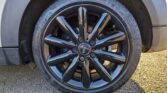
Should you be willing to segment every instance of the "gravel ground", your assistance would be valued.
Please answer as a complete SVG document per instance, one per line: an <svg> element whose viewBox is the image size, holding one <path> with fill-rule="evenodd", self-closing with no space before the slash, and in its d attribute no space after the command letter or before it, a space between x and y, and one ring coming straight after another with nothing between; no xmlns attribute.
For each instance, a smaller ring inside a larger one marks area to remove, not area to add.
<svg viewBox="0 0 167 93"><path fill-rule="evenodd" d="M156 53L152 53L142 54L142 57L139 65L135 73L131 79L119 90L116 92L114 93L167 93L167 51L161 51L163 52ZM62 93L55 89L42 78L36 70L34 70L30 69L28 65L24 65L26 66L0 66L0 93Z"/></svg>

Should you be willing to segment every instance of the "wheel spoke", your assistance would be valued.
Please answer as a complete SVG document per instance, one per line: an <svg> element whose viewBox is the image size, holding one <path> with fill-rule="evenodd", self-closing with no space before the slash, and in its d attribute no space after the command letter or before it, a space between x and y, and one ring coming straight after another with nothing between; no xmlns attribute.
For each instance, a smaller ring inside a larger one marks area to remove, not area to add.
<svg viewBox="0 0 167 93"><path fill-rule="evenodd" d="M93 39L94 39L97 34L102 32L102 31L105 27L111 18L111 16L107 13L103 13L100 19L94 28L92 32L93 33L90 33L88 37L88 41L92 40Z"/></svg>
<svg viewBox="0 0 167 93"><path fill-rule="evenodd" d="M89 88L91 83L90 76L90 72L89 65L90 65L88 60L85 59L85 62L83 62L82 67L82 79L83 85L85 88Z"/></svg>
<svg viewBox="0 0 167 93"><path fill-rule="evenodd" d="M67 60L74 57L76 54L72 53L72 51L69 51L67 52L54 57L49 57L47 61L48 65L51 66L55 66L56 64L60 64L59 63Z"/></svg>
<svg viewBox="0 0 167 93"><path fill-rule="evenodd" d="M95 48L102 48L108 46L112 44L117 43L121 41L125 40L126 36L125 36L124 32L119 32L121 31L114 33L111 35L103 39L96 41L96 45Z"/></svg>
<svg viewBox="0 0 167 93"><path fill-rule="evenodd" d="M60 39L50 36L47 36L45 39L45 41L47 44L59 47L71 48L75 47L75 44L71 42Z"/></svg>
<svg viewBox="0 0 167 93"><path fill-rule="evenodd" d="M68 23L63 16L60 16L56 18L56 19L62 30L68 34L69 35L70 35L74 42L77 42L78 38L78 36L72 28Z"/></svg>
<svg viewBox="0 0 167 93"><path fill-rule="evenodd" d="M68 82L70 80L76 69L79 64L78 59L79 61L79 56L78 56L74 58L71 64L65 72L62 79L64 82Z"/></svg>
<svg viewBox="0 0 167 93"><path fill-rule="evenodd" d="M97 57L92 58L91 56L90 59L91 60L93 65L99 74L105 81L110 82L112 81L112 77L111 76L106 69L99 61Z"/></svg>
<svg viewBox="0 0 167 93"><path fill-rule="evenodd" d="M79 19L78 17L79 22L80 36L81 36L83 40L87 40L88 37L87 28L88 30L87 25L87 9L83 7L80 7L78 11L79 11Z"/></svg>
<svg viewBox="0 0 167 93"><path fill-rule="evenodd" d="M110 61L114 63L121 64L125 64L126 62L126 58L123 54L121 55L115 53L107 52L100 50L96 50L95 53L100 57L109 61Z"/></svg>

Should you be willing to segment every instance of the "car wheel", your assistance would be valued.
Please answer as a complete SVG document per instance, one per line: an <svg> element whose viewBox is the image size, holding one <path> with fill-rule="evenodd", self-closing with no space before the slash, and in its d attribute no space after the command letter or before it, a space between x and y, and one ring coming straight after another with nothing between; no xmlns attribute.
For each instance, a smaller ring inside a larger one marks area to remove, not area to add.
<svg viewBox="0 0 167 93"><path fill-rule="evenodd" d="M141 52L141 39L140 34L137 23L133 17L127 9L121 4L115 0L58 0L47 9L45 11L37 23L34 34L33 39L33 51L34 59L41 73L54 87L59 89L64 92L83 93L103 93L112 92L121 87L131 76L134 72L138 64Z"/></svg>

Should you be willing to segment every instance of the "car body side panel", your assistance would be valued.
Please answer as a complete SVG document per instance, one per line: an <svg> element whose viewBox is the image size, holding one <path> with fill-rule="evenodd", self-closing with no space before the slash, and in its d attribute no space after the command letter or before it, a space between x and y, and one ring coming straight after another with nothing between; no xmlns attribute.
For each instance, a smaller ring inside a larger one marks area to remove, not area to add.
<svg viewBox="0 0 167 93"><path fill-rule="evenodd" d="M154 52L163 50L167 49L167 26L158 27L157 25L157 27L153 27L153 38L154 36L152 46L148 52Z"/></svg>
<svg viewBox="0 0 167 93"><path fill-rule="evenodd" d="M152 22L153 26L167 26L167 17L166 19L167 15L167 0L143 0L144 3L147 8L147 9L149 12Z"/></svg>
<svg viewBox="0 0 167 93"><path fill-rule="evenodd" d="M18 47L19 45L19 38L18 34L19 36L19 31L21 20L23 16L25 10L30 1L31 0L6 0L6 2L3 13L2 18L2 26L1 31L2 29L1 34L1 39L2 47Z"/></svg>
<svg viewBox="0 0 167 93"><path fill-rule="evenodd" d="M6 2L6 0L0 0L0 47L2 47L2 43L1 40L2 42L1 38L1 34L2 30L1 31L2 27L2 17L4 9Z"/></svg>
<svg viewBox="0 0 167 93"><path fill-rule="evenodd" d="M154 52L163 50L167 49L167 0L143 0L144 3L147 8L147 10L148 10L152 21L153 27L153 35L152 46L148 52Z"/></svg>
<svg viewBox="0 0 167 93"><path fill-rule="evenodd" d="M19 43L18 45L19 37L19 31L21 20L23 16L25 10L30 1L31 0L0 0L0 65L17 65L24 64L21 60L19 50Z"/></svg>
<svg viewBox="0 0 167 93"><path fill-rule="evenodd" d="M21 61L19 53L19 49L17 48L0 48L0 65L16 65L25 64Z"/></svg>

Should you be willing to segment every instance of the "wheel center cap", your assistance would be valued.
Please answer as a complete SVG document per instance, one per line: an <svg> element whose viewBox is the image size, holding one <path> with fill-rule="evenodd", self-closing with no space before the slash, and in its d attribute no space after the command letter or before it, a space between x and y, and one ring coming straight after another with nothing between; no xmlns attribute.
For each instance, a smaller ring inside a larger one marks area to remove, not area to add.
<svg viewBox="0 0 167 93"><path fill-rule="evenodd" d="M82 55L89 55L92 49L90 45L86 43L81 43L78 47L79 53Z"/></svg>

